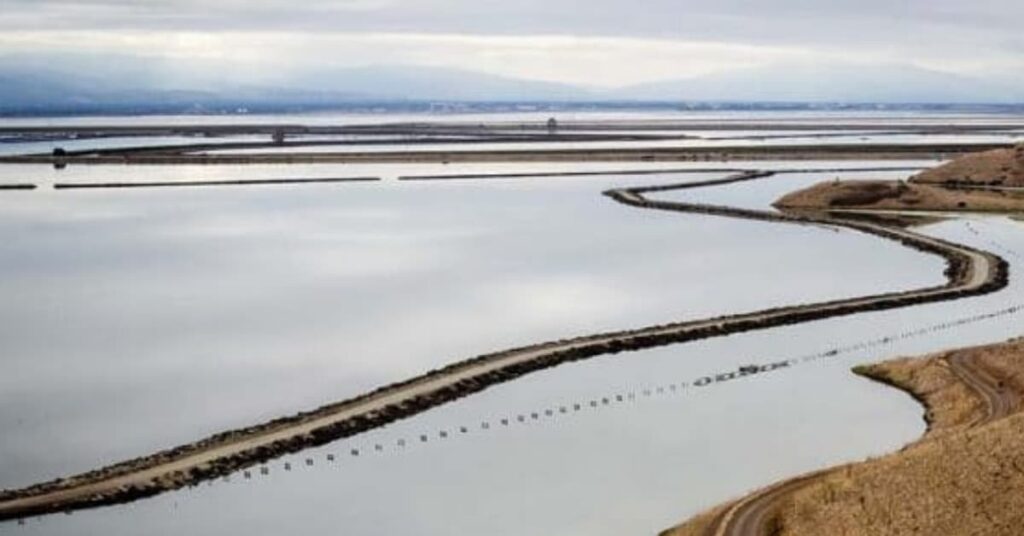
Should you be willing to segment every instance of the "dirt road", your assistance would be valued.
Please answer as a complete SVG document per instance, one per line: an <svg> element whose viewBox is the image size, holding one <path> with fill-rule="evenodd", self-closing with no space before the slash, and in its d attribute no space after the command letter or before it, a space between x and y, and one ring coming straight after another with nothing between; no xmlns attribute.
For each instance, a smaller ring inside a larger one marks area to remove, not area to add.
<svg viewBox="0 0 1024 536"><path fill-rule="evenodd" d="M986 412L970 425L974 427L981 426L1009 415L1015 411L1019 400L1018 394L1012 390L1005 388L1003 381L995 377L989 372L972 360L968 354L957 352L947 359L953 373L985 402Z"/></svg>

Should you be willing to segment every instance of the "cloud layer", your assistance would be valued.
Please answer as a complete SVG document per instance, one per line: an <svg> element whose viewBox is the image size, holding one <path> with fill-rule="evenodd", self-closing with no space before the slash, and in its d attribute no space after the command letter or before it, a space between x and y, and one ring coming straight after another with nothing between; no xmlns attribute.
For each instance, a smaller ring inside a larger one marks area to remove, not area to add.
<svg viewBox="0 0 1024 536"><path fill-rule="evenodd" d="M642 2L615 0L566 1L562 0L309 0L302 2L275 0L160 0L0 0L0 55L77 52L97 56L125 52L145 58L192 58L217 62L257 78L269 71L284 76L295 69L308 67L409 64L463 68L504 75L603 86L614 86L796 61L827 63L838 61L899 63L981 77L1024 71L1024 37L1018 25L1024 17L1024 2L1006 0L815 1L809 0L649 0Z"/></svg>

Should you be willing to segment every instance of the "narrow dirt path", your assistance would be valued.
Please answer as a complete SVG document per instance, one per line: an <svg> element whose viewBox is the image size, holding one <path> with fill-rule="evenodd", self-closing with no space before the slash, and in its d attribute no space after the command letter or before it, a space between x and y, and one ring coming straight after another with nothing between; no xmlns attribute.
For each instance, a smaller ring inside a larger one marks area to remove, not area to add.
<svg viewBox="0 0 1024 536"><path fill-rule="evenodd" d="M953 373L985 402L986 408L986 413L969 426L974 427L981 426L996 420L1006 417L1015 411L1019 400L1018 393L1005 387L1003 382L979 365L969 355L958 351L947 359Z"/></svg>
<svg viewBox="0 0 1024 536"><path fill-rule="evenodd" d="M994 254L882 224L825 217L794 216L765 211L647 199L644 193L697 188L761 179L773 175L769 172L747 172L710 181L613 190L604 193L615 201L640 208L751 219L761 221L844 227L895 241L912 248L943 257L947 262L947 284L921 289L787 307L547 342L475 357L340 403L243 429L225 432L187 445L71 477L0 494L0 520L127 502L229 474L274 458L370 430L535 371L600 355L617 353L857 313L986 294L1003 288L1007 282L1007 262Z"/></svg>

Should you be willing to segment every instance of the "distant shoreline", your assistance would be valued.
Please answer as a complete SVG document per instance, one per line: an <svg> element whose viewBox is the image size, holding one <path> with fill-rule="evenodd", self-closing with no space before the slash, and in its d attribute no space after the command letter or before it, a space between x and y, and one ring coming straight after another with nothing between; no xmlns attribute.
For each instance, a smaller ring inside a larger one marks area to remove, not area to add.
<svg viewBox="0 0 1024 536"><path fill-rule="evenodd" d="M393 151L318 153L287 152L259 154L191 154L187 145L164 152L146 149L81 151L64 155L21 155L0 157L0 164L98 165L243 165L248 164L441 163L514 162L720 162L755 161L858 160L945 159L973 152L1013 147L1011 143L1001 144L910 144L840 145L742 146L726 147L570 149L543 149L459 151ZM269 143L255 147L276 147Z"/></svg>
<svg viewBox="0 0 1024 536"><path fill-rule="evenodd" d="M1024 113L1024 105L1011 103L871 102L836 103L832 102L730 101L681 101L676 99L593 99L561 100L557 99L427 100L366 99L318 104L298 102L273 104L240 99L236 102L220 103L197 110L194 103L137 103L130 105L119 105L111 103L79 104L73 106L37 105L0 108L0 118L61 118L98 116L140 117L168 115L228 117L244 117L248 115L317 115L334 113L360 115L382 115L400 113L431 115L455 115L489 113L576 113L622 111L672 111L681 113L736 112L899 112L988 113L994 114Z"/></svg>

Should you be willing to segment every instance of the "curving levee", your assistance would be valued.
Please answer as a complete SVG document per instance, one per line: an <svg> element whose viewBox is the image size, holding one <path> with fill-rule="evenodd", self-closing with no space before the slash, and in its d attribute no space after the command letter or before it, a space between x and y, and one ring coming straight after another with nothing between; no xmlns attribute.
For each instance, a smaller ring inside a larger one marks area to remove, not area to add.
<svg viewBox="0 0 1024 536"><path fill-rule="evenodd" d="M1007 285L1008 265L1000 256L963 245L880 224L828 216L804 216L719 206L649 199L645 194L665 190L697 188L759 179L773 175L769 172L746 172L715 180L692 183L619 189L604 192L613 200L634 207L777 222L844 227L878 236L946 259L946 284L927 288L765 310L546 342L478 356L339 403L242 429L225 432L189 444L71 477L0 494L0 520L127 502L215 478L290 453L367 431L539 370L600 355L630 351L851 314L961 298L994 292Z"/></svg>

